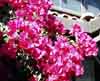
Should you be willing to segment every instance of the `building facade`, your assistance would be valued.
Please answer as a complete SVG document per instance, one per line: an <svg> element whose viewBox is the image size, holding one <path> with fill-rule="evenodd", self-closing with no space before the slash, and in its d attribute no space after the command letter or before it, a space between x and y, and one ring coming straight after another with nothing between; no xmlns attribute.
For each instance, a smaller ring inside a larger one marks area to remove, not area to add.
<svg viewBox="0 0 100 81"><path fill-rule="evenodd" d="M99 24L100 18L100 0L52 0L54 3L54 5L52 9L51 10L52 14L57 16L62 22L65 26L66 27L70 29L72 27L73 23L80 23L81 27L83 27L83 28L86 32L91 33L93 37L97 42L99 49L100 50L100 22ZM99 57L97 57L87 60L83 63L85 67L85 71L84 75L80 77L75 79L74 81L100 81L99 74L100 76L100 69L99 71L100 65L100 52L99 50L98 56Z"/></svg>

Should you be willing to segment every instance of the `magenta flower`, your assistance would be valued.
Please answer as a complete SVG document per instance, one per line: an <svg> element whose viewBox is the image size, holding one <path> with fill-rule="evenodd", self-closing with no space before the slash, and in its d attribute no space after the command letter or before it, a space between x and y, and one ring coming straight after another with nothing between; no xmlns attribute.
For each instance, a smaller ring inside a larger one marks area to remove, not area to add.
<svg viewBox="0 0 100 81"><path fill-rule="evenodd" d="M2 38L3 34L6 34L8 38L8 40L2 45L4 46L0 48L0 52L3 54L16 58L16 54L18 53L18 50L21 50L25 52L25 54L30 54L38 63L37 65L41 70L45 76L45 81L70 81L71 77L74 76L79 76L83 74L84 72L84 68L82 64L82 63L85 59L85 57L92 56L97 56L97 54L98 50L96 46L96 42L86 33L82 31L80 25L78 24L73 25L73 26L72 30L68 30L68 36L65 35L67 29L64 26L56 17L50 14L48 14L48 10L50 9L52 4L50 0L9 0L5 1L1 1L1 3L0 5L4 5L6 2L10 4L14 9L15 15L16 18L7 22L8 31L4 33L0 32L0 41ZM28 80L33 81L39 81L37 77L34 76L37 76L33 74L33 77ZM74 37L74 40L70 38L70 37Z"/></svg>

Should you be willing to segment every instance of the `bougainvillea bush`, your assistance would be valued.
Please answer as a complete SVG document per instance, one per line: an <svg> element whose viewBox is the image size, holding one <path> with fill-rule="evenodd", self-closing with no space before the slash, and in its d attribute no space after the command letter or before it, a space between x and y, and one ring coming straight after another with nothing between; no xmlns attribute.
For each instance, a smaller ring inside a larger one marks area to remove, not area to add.
<svg viewBox="0 0 100 81"><path fill-rule="evenodd" d="M71 77L74 76L79 76L83 74L84 72L84 67L82 64L86 57L95 56L97 55L98 50L96 46L96 43L88 34L81 30L81 28L79 24L74 24L71 30L66 29L64 26L56 17L48 13L53 4L50 0L0 0L0 9L4 9L3 10L0 14L0 54L5 55L17 60L19 62L16 64L20 65L19 63L23 64L28 70L31 75L30 76L29 81L71 81Z"/></svg>

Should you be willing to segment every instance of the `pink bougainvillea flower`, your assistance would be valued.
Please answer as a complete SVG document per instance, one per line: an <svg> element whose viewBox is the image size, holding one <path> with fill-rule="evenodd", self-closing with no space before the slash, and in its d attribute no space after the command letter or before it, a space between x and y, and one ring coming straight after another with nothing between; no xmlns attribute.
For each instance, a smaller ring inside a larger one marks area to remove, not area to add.
<svg viewBox="0 0 100 81"><path fill-rule="evenodd" d="M54 16L50 14L48 14L48 10L51 8L51 4L52 5L50 0L8 0L4 1L2 0L0 4L0 5L4 5L6 2L10 4L14 9L15 15L16 18L12 20L9 20L7 24L8 30L5 34L7 35L8 39L8 41L0 48L0 52L3 54L13 57L16 57L16 54L19 49L21 49L28 54L29 54L36 59L38 63L37 66L39 67L46 77L44 77L45 79L45 81L70 81L71 77L74 76L79 76L83 74L84 72L84 68L82 64L82 63L85 59L85 57L90 56L96 56L98 51L97 46L96 48L96 43L88 34L83 31L82 30L79 24L74 24L72 30L69 30L69 37L64 35L65 34L65 30L67 30L61 22ZM39 81L33 76L33 77L29 79L32 81ZM75 40L69 38L71 36L75 37ZM0 36L0 41L3 33L1 31Z"/></svg>

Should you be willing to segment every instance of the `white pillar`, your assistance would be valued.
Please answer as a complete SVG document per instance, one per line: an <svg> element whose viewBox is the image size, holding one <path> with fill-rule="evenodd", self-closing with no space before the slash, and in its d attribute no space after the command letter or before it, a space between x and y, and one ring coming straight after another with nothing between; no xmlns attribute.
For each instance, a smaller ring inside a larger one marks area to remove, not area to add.
<svg viewBox="0 0 100 81"><path fill-rule="evenodd" d="M86 0L81 0L81 15L82 15L87 12L87 9L88 5Z"/></svg>

